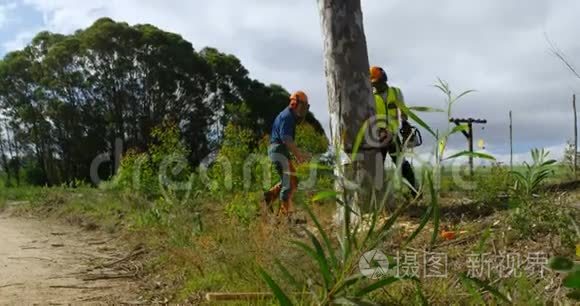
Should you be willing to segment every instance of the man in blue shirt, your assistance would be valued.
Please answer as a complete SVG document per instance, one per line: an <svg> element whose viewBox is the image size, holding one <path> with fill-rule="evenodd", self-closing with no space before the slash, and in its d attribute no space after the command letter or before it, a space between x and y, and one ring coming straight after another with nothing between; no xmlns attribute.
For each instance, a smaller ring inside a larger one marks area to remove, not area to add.
<svg viewBox="0 0 580 306"><path fill-rule="evenodd" d="M268 151L269 157L274 165L277 172L281 178L281 182L277 184L264 194L266 205L270 211L273 211L272 204L276 198L280 198L281 202L280 208L278 213L288 217L291 215L293 207L292 201L292 197L297 188L298 184L294 166L291 160L290 153L293 155L298 163L303 163L307 158L306 154L299 150L294 141L295 135L296 125L305 118L310 106L306 94L302 91L297 91L291 95L289 106L282 111L276 118L273 123Z"/></svg>

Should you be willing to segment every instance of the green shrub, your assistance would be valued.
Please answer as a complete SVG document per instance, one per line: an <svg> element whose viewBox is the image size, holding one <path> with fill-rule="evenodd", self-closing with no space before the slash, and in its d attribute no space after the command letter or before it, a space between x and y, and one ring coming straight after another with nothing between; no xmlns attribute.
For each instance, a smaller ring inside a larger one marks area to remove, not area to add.
<svg viewBox="0 0 580 306"><path fill-rule="evenodd" d="M489 168L489 172L483 173L477 173L475 176L475 186L476 188L473 192L474 201L475 200L481 205L486 205L495 206L506 203L501 200L504 197L508 196L512 181L510 173L508 168L504 167L497 163L495 163Z"/></svg>
<svg viewBox="0 0 580 306"><path fill-rule="evenodd" d="M308 152L315 155L324 153L328 151L329 147L329 142L325 135L317 132L313 126L307 123L304 123L297 126L296 135L296 143L298 147L304 151Z"/></svg>
<svg viewBox="0 0 580 306"><path fill-rule="evenodd" d="M147 153L138 153L132 150L130 150L125 153L117 173L112 180L112 184L113 188L132 193L134 192L145 195L148 199L159 193L158 181L149 156Z"/></svg>
<svg viewBox="0 0 580 306"><path fill-rule="evenodd" d="M261 200L261 192L254 192L252 193L242 193L236 194L230 202L226 205L225 210L227 216L231 218L235 218L242 223L247 224L254 220L258 214L260 208L259 204Z"/></svg>
<svg viewBox="0 0 580 306"><path fill-rule="evenodd" d="M229 123L224 130L224 137L223 142L215 162L209 172L209 176L211 180L210 189L214 194L220 194L224 192L240 191L244 188L243 170L245 161L252 152L250 148L254 138L251 130Z"/></svg>
<svg viewBox="0 0 580 306"><path fill-rule="evenodd" d="M267 189L279 179L268 157L269 136L263 136L256 145L252 130L230 123L225 129L223 142L216 160L209 172L210 181L210 188L213 194L218 195L226 191L233 193L244 191L257 191ZM301 124L297 127L296 136L296 142L299 148L312 154L322 154L328 150L328 141L325 135L320 134L309 124ZM309 169L302 172L307 174Z"/></svg>
<svg viewBox="0 0 580 306"><path fill-rule="evenodd" d="M510 226L523 238L527 238L536 239L538 235L543 235L552 234L560 237L563 246L572 247L577 241L576 233L571 220L580 218L580 216L568 207L561 199L556 199L544 197L536 199L524 198L520 199L519 205L513 210L508 219Z"/></svg>
<svg viewBox="0 0 580 306"><path fill-rule="evenodd" d="M541 185L546 179L555 174L555 170L554 165L557 161L552 159L546 160L550 152L543 149L533 149L531 152L533 162L530 164L524 161L525 168L520 171L512 171L515 182L514 190L520 194L525 195L532 195Z"/></svg>
<svg viewBox="0 0 580 306"><path fill-rule="evenodd" d="M175 124L165 123L153 129L151 135L153 139L153 143L146 152L140 153L133 150L128 150L123 158L119 169L113 180L113 187L128 192L136 192L144 195L148 198L154 198L163 195L165 189L171 189L173 182L181 183L188 182L192 172L187 160L189 153L184 144L180 141L179 130Z"/></svg>

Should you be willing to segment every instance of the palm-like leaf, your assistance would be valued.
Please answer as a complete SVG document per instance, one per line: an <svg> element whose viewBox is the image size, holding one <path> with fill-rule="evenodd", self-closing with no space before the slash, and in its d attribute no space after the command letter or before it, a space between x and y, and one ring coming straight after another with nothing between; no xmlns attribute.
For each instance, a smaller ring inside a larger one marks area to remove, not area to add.
<svg viewBox="0 0 580 306"><path fill-rule="evenodd" d="M530 195L535 192L546 179L555 173L554 168L554 164L558 161L554 160L546 160L549 155L549 151L545 151L544 149L532 149L531 151L532 163L524 162L525 169L522 171L510 171L516 181L516 190L522 190L524 194Z"/></svg>

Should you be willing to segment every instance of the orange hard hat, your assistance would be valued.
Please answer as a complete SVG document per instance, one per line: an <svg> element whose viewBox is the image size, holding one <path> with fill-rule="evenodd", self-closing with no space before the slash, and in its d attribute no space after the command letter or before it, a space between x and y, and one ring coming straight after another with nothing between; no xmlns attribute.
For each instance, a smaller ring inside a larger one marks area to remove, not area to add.
<svg viewBox="0 0 580 306"><path fill-rule="evenodd" d="M383 68L377 66L373 66L369 68L370 75L370 79L372 83L385 82L387 81L387 77L386 73Z"/></svg>
<svg viewBox="0 0 580 306"><path fill-rule="evenodd" d="M290 103L291 107L295 108L297 107L299 103L304 103L308 104L308 98L306 94L302 91L295 91L290 97Z"/></svg>

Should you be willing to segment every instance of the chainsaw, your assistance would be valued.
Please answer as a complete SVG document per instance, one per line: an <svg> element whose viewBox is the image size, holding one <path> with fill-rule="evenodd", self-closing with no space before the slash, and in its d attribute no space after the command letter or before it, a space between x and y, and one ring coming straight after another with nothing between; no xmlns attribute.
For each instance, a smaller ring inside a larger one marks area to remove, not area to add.
<svg viewBox="0 0 580 306"><path fill-rule="evenodd" d="M411 125L407 122L404 122L399 132L401 137L402 141L406 148L414 148L419 146L422 145L422 137L420 131L415 127Z"/></svg>

